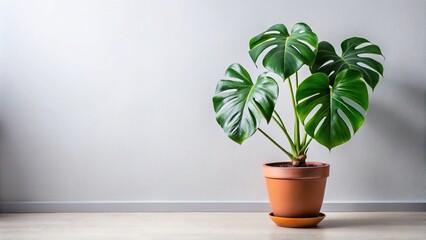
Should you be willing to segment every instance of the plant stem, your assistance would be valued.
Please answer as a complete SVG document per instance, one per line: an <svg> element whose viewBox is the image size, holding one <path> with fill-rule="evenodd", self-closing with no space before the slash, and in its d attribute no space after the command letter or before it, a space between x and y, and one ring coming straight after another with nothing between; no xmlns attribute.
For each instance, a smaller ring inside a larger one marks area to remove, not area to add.
<svg viewBox="0 0 426 240"><path fill-rule="evenodd" d="M310 138L302 148L301 150L302 154L303 154L309 145L313 138Z"/></svg>
<svg viewBox="0 0 426 240"><path fill-rule="evenodd" d="M305 146L307 138L307 136L308 136L306 132L305 131L304 135L301 145L303 149L303 146Z"/></svg>
<svg viewBox="0 0 426 240"><path fill-rule="evenodd" d="M295 73L296 79L296 89L297 89L299 85L298 76L298 72Z"/></svg>
<svg viewBox="0 0 426 240"><path fill-rule="evenodd" d="M292 85L291 83L291 79L289 77L288 80L291 96L295 118L294 131L294 139L295 147L298 154L300 150L300 141L299 124L299 117L298 117L296 105L295 98ZM296 80L298 81L297 77Z"/></svg>
<svg viewBox="0 0 426 240"><path fill-rule="evenodd" d="M293 155L295 158L297 155L296 149L294 143L291 138L281 118L278 113L274 110L275 116L277 117L273 116L274 121L277 123L284 133L292 149Z"/></svg>
<svg viewBox="0 0 426 240"><path fill-rule="evenodd" d="M293 159L293 157L291 153L286 150L281 146L267 134L260 128L257 129L267 138L273 143L281 150L291 159Z"/></svg>

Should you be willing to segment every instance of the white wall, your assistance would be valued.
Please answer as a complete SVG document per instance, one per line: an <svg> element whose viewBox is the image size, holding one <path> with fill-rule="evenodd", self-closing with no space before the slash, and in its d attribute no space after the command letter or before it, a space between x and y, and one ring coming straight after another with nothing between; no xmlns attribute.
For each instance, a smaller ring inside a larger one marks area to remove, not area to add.
<svg viewBox="0 0 426 240"><path fill-rule="evenodd" d="M258 74L247 53L249 39L275 23L284 23L289 27L300 20L308 23L322 40L328 40L337 47L343 39L353 36L365 37L380 46L385 55L385 76L371 97L370 109L364 126L349 143L330 152L314 143L309 152L309 159L331 163L331 175L327 186L326 201L426 202L426 79L426 27L426 1L241 1L50 1L1 1L0 104L1 143L0 162L0 201L247 201L262 202L267 200L261 168L261 163L285 160L284 156L259 133L240 146L228 139L215 121L211 98L216 84L229 64L239 61L254 74ZM287 93L282 93L279 107L286 113L285 121L291 121L292 117ZM277 128L267 128L272 135L283 138Z"/></svg>

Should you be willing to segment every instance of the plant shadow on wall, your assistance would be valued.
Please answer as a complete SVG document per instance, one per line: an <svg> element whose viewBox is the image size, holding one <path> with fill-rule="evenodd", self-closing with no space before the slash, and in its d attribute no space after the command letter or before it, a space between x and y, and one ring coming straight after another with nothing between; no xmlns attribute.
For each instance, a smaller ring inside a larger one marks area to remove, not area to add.
<svg viewBox="0 0 426 240"><path fill-rule="evenodd" d="M416 174L407 175L403 174L395 174L395 168L407 172L426 174L426 84L423 88L418 80L424 78L421 72L409 72L400 66L391 66L387 65L386 81L375 90L375 96L370 103L369 112L366 118L366 126L357 138L357 143L353 145L356 150L356 161L345 170L360 169L367 167L371 170L362 172L362 181L357 181L357 193L367 197L372 201L386 201L385 198L403 202L412 201L418 198L422 199L426 197L425 187L420 186L426 186L426 179ZM340 148L337 154L343 161L346 156L353 153L353 147ZM335 174L340 178L345 177L358 180L360 174L356 171L348 174L344 171ZM387 58L388 62L395 61L395 59Z"/></svg>
<svg viewBox="0 0 426 240"><path fill-rule="evenodd" d="M23 157L24 150L22 149L22 145L15 141L13 137L16 132L12 132L11 128L6 124L6 120L2 119L0 121L0 204L0 213L8 211L11 211L7 203L17 201L22 201L14 196L30 196L29 194L33 188L29 180L27 163L25 164L25 157Z"/></svg>
<svg viewBox="0 0 426 240"><path fill-rule="evenodd" d="M402 68L395 71L405 72L400 77L392 75L386 85L386 91L390 93L391 99L378 99L371 103L372 114L368 116L368 123L369 130L374 131L380 144L375 151L371 151L371 159L380 158L382 153L387 153L390 157L387 158L388 164L396 168L406 169L407 172L418 171L422 168L424 174L426 170L426 87L420 87L415 85L415 80L421 79L425 77L415 73L406 73ZM388 185L397 186L401 189L400 194L404 191L408 193L415 181L418 182L414 176L403 176L399 175L377 181L372 175L368 180L371 184L370 189L387 187ZM425 192L419 191L419 197L426 197ZM426 184L426 179L423 178L422 185ZM381 167L378 163L373 167ZM369 146L370 150L374 150L372 146ZM374 196L374 191L370 191ZM399 197L404 199L403 195Z"/></svg>
<svg viewBox="0 0 426 240"><path fill-rule="evenodd" d="M369 89L374 90L384 72L382 64L371 57L383 56L379 47L364 38L351 37L341 42L341 54L338 54L332 45L325 41L318 42L318 37L306 23L296 23L290 32L284 24L276 24L251 39L249 43L249 54L256 66L261 65L269 71L260 74L255 82L244 67L237 63L230 65L225 73L225 77L218 82L213 100L213 104L217 122L231 139L240 145L255 133L259 132L275 145L291 162L268 163L263 166L272 211L270 215L272 220L281 226L298 227L316 226L326 215L319 213L324 195L326 179L329 174L329 164L314 162L306 162L309 145L313 139L330 150L350 140L363 124L369 105ZM293 137L289 132L288 127L282 120L281 111L275 107L280 87L288 87L293 110L283 114L294 114ZM258 126L263 118L268 123L273 122L282 130L283 138L287 140L288 146L284 146ZM299 78L298 72L303 67L309 68L311 75L303 80ZM304 223L299 221L300 217L306 219Z"/></svg>
<svg viewBox="0 0 426 240"><path fill-rule="evenodd" d="M423 150L423 155L425 152L425 148L415 146L419 144L425 144L426 136L426 88L419 87L414 85L411 80L421 79L424 76L416 76L408 74L404 74L404 82L399 81L391 76L387 82L387 91L392 93L393 99L375 100L371 105L374 113L369 115L369 125L373 125L372 129L379 130L384 142L393 142L393 145L403 145L398 151L403 151L402 155L409 156L408 152ZM423 160L426 162L426 156L423 156ZM396 108L395 104L401 104Z"/></svg>
<svg viewBox="0 0 426 240"><path fill-rule="evenodd" d="M4 144L4 130L2 122L0 120L0 204L2 201L2 193L4 192L3 185L4 174L4 170L6 166L4 162L4 149L5 151ZM0 207L0 213L4 212L3 211L1 204ZM1 218L1 213L0 216Z"/></svg>

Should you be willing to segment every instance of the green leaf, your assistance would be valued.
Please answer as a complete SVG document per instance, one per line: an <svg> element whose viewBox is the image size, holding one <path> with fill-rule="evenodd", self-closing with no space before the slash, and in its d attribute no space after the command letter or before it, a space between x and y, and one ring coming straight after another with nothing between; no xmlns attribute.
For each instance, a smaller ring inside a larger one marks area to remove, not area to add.
<svg viewBox="0 0 426 240"><path fill-rule="evenodd" d="M352 136L362 125L364 121L364 114L368 109L368 93L366 85L362 80L362 74L356 70L348 69L340 72L336 77L332 87L331 81L327 75L323 73L315 73L303 81L299 86L296 93L297 107L297 111L307 133L321 144L330 149L348 141ZM313 112L314 108L319 109Z"/></svg>
<svg viewBox="0 0 426 240"><path fill-rule="evenodd" d="M379 81L379 74L383 77L383 67L381 63L371 58L365 56L365 54L372 55L379 55L383 56L379 47L362 38L354 37L344 40L341 45L342 51L342 55L338 56L330 43L324 41L319 43L317 55L314 63L311 68L311 73L322 72L330 76L330 78L333 82L339 72L346 69L354 69L360 71L362 74L363 78L373 90Z"/></svg>
<svg viewBox="0 0 426 240"><path fill-rule="evenodd" d="M279 75L284 79L288 78L300 69L305 64L311 66L315 59L315 51L317 47L318 41L316 34L312 32L311 28L304 23L297 23L293 28L290 36L285 25L281 24L274 25L264 32L251 39L249 45L250 49L249 53L255 64L262 52L267 51L262 63L265 68Z"/></svg>
<svg viewBox="0 0 426 240"><path fill-rule="evenodd" d="M255 84L253 83L249 74L240 64L233 64L226 69L225 78L218 82L213 100L214 109L216 113L216 119L219 124L224 130L228 137L240 144L255 133L263 116L269 122L272 116L275 105L278 95L278 86L274 79L263 74L259 76Z"/></svg>

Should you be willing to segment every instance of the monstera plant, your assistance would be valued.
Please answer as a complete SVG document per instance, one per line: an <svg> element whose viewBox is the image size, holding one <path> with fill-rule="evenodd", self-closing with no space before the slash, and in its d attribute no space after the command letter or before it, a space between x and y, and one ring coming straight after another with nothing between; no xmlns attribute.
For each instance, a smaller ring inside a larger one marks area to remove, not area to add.
<svg viewBox="0 0 426 240"><path fill-rule="evenodd" d="M317 36L306 23L296 23L290 31L282 24L275 25L251 39L249 43L249 54L255 65L262 65L264 69L255 82L244 67L236 63L229 66L223 79L218 82L213 102L216 119L230 139L240 144L257 132L261 133L282 151L292 161L263 164L263 172L265 176L272 210L271 217L279 226L312 226L315 221L308 221L311 225L290 225L295 221L285 222L289 218L314 218L318 220L316 224L325 217L319 213L324 193L326 180L329 173L329 164L306 161L309 144L314 140L330 150L350 140L363 124L369 103L369 88L373 91L383 73L383 65L373 58L382 56L381 49L364 38L356 37L348 38L341 43L341 54L339 55L331 44L325 41L319 42ZM285 147L259 127L263 118L268 124L272 121L281 129L289 144ZM275 109L281 86L289 89L292 109ZM294 115L294 126L292 130L283 122L280 113ZM309 68L310 74L303 80L299 78L298 71L303 67Z"/></svg>
<svg viewBox="0 0 426 240"><path fill-rule="evenodd" d="M240 144L258 131L265 136L291 159L294 166L305 167L306 152L312 139L325 146L329 149L347 142L362 125L364 121L369 102L367 86L374 89L383 73L383 65L368 55L382 55L380 48L363 38L353 37L345 40L341 43L342 53L339 57L331 44L325 41L318 43L317 36L306 23L296 23L290 33L284 24L278 24L273 26L251 39L249 43L249 54L255 64L259 61L269 71L260 74L255 83L242 65L236 63L229 66L225 73L225 78L219 81L213 100L216 119L230 139ZM294 114L295 119L294 124L293 136L290 135L275 106L279 93L279 84L288 84L294 111L283 114ZM286 149L259 127L263 117L268 123L272 120L281 128L289 144L289 149ZM298 72L303 66L309 67L311 75L302 81L299 79ZM274 73L281 78L277 79L269 73ZM263 53L263 59L259 59Z"/></svg>

